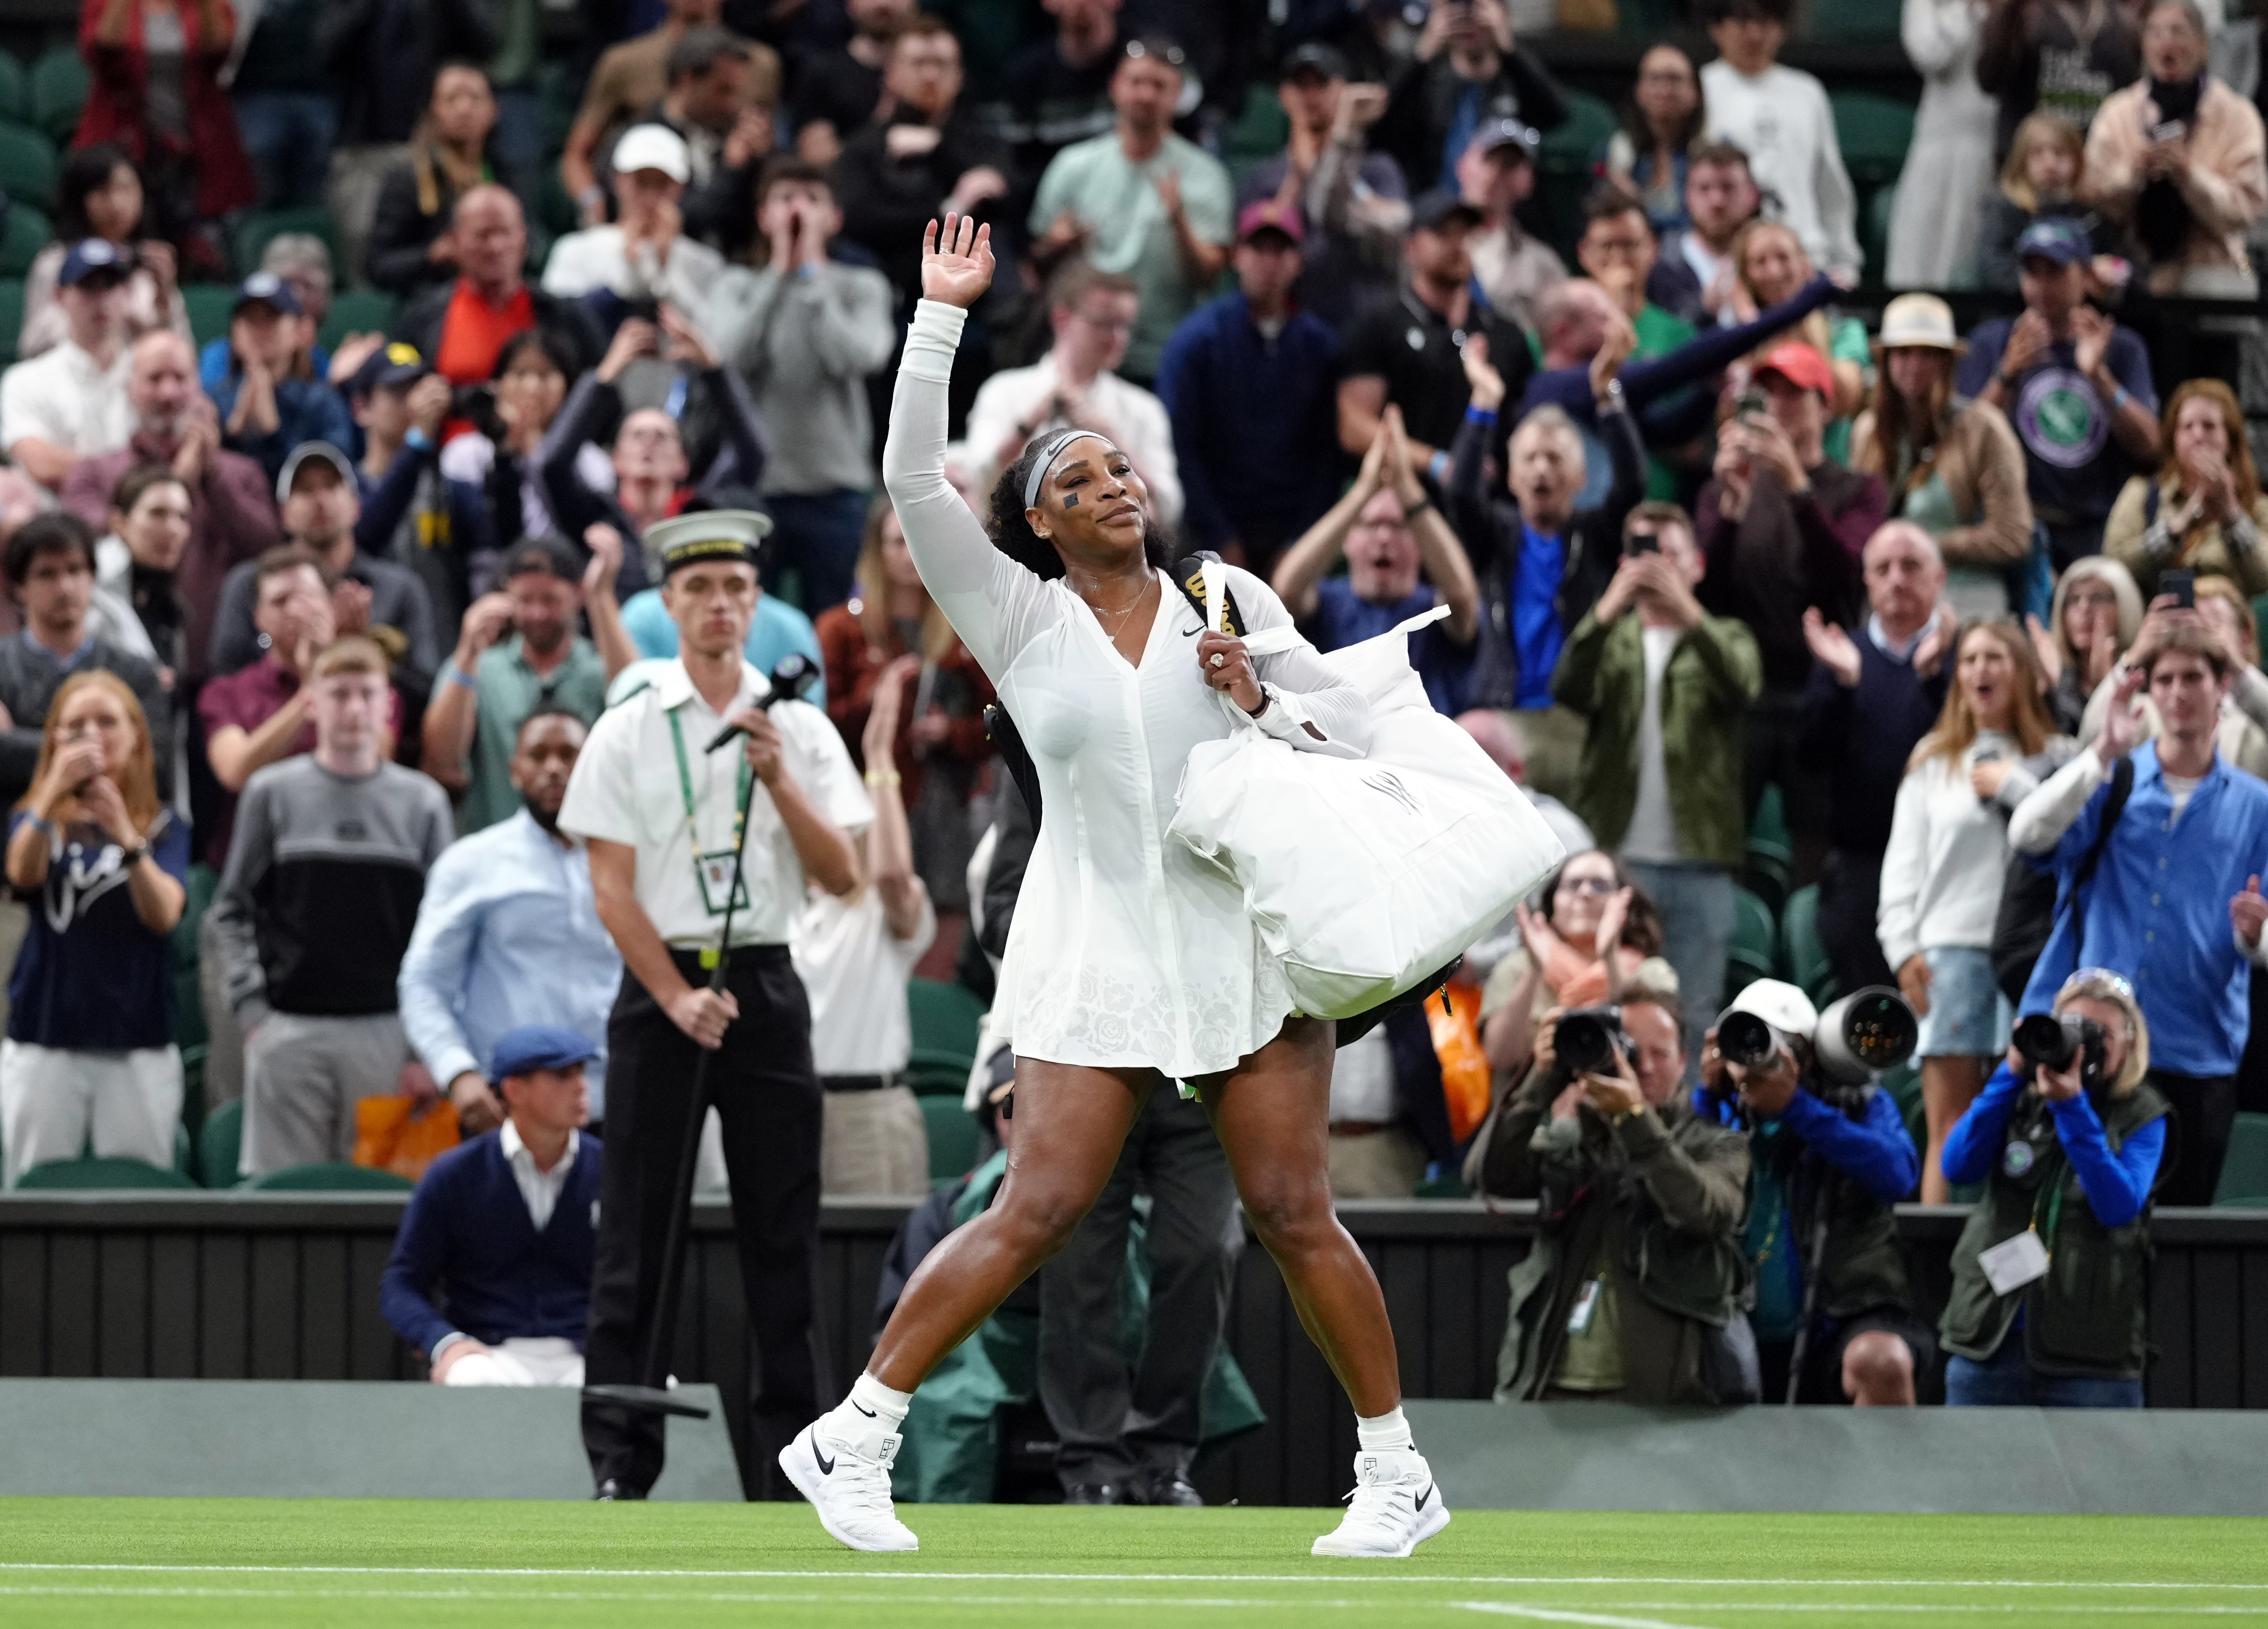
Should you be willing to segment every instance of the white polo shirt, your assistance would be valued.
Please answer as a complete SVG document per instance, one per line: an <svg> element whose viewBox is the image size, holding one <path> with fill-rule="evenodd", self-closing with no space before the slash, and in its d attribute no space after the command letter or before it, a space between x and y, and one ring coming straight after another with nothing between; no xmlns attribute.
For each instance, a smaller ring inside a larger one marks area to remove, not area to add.
<svg viewBox="0 0 2268 1629"><path fill-rule="evenodd" d="M19 441L33 437L57 445L81 458L103 456L127 447L136 426L136 415L126 393L132 366L130 352L123 347L107 371L91 354L67 339L47 352L0 372L0 449L11 448Z"/></svg>
<svg viewBox="0 0 2268 1629"><path fill-rule="evenodd" d="M598 719L577 762L559 818L560 828L577 836L625 844L636 849L635 895L665 943L681 950L714 947L722 924L723 887L705 897L696 862L695 828L701 854L730 855L742 752L739 743L711 755L704 750L724 723L698 694L681 659L655 666L652 682L621 699ZM744 872L746 903L733 913L733 943L786 945L805 900L805 875L777 811L760 782L752 796ZM848 831L872 824L873 807L840 736L823 710L792 700L776 704L770 715L784 742L786 769L803 795L823 817ZM744 661L740 688L725 714L754 704L770 692L767 679ZM670 721L675 718L694 800L690 829Z"/></svg>

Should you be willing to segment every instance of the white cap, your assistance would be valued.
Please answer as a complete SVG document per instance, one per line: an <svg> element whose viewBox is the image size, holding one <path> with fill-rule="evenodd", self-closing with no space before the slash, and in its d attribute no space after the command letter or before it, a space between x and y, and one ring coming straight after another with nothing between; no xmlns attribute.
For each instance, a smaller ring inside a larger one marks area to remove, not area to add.
<svg viewBox="0 0 2268 1629"><path fill-rule="evenodd" d="M609 163L613 171L618 174L649 169L660 171L680 185L689 183L692 175L689 151L682 138L664 125L648 123L634 126L623 133L615 144Z"/></svg>
<svg viewBox="0 0 2268 1629"><path fill-rule="evenodd" d="M1749 984L1729 1005L1726 1010L1743 1012L1759 1017L1782 1033L1810 1039L1817 1025L1819 1014L1804 991L1793 985L1778 980L1760 980Z"/></svg>

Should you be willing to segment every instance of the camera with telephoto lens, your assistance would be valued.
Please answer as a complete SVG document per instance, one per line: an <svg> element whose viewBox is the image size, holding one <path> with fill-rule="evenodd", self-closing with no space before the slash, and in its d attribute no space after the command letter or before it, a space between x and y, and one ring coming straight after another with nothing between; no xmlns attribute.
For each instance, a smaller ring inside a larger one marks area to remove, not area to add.
<svg viewBox="0 0 2268 1629"><path fill-rule="evenodd" d="M1567 1010L1557 1021L1554 1050L1560 1069L1569 1075L1614 1073L1616 1054L1636 1066L1637 1046L1624 1027L1619 1006L1603 1005Z"/></svg>
<svg viewBox="0 0 2268 1629"><path fill-rule="evenodd" d="M1898 993L1885 987L1870 987L1839 999L1821 1014L1811 1036L1785 1034L1758 1015L1732 1009L1721 1015L1717 1026L1719 1052L1726 1060L1750 1068L1766 1068L1784 1046L1795 1057L1794 1042L1807 1043L1821 1075L1836 1084L1860 1085L1909 1060L1918 1043L1918 1024L1913 1011Z"/></svg>
<svg viewBox="0 0 2268 1629"><path fill-rule="evenodd" d="M2081 1060L2080 1078L2082 1088L2091 1090L2102 1081L2106 1062L2106 1032L2101 1024L2076 1015L2033 1014L2020 1020L2014 1027L2013 1040L2019 1053L2036 1068L2060 1072L2068 1068L2075 1058Z"/></svg>

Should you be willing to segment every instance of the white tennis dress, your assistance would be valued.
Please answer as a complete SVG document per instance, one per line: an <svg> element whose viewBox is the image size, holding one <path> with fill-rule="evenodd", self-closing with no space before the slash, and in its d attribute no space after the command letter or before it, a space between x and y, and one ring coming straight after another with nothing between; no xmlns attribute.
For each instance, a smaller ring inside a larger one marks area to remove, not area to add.
<svg viewBox="0 0 2268 1629"><path fill-rule="evenodd" d="M1233 881L1165 836L1190 748L1231 733L1229 705L1204 682L1194 650L1203 620L1168 582L1138 667L1122 657L1087 605L1061 580L1044 581L999 551L943 474L947 385L965 315L957 306L920 302L903 353L884 459L884 477L914 560L930 592L992 681L1032 753L1042 791L1042 823L1015 911L994 1007L1019 1056L1096 1067L1152 1068L1178 1079L1225 1071L1274 1038L1295 1006L1279 966L1263 948ZM1254 663L1272 699L1258 723L1298 749L1363 757L1369 729L1367 703L1304 646ZM1230 588L1251 632L1292 620L1278 597L1256 576L1232 569Z"/></svg>

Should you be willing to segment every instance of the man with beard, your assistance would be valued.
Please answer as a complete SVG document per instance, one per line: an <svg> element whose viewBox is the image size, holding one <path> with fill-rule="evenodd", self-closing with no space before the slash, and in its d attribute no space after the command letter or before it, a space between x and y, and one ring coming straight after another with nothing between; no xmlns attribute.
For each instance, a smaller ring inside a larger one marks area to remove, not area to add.
<svg viewBox="0 0 2268 1629"><path fill-rule="evenodd" d="M510 792L521 801L513 815L453 844L433 866L397 982L401 1010L413 1048L459 1112L460 1127L469 1137L499 1126L504 1109L485 1067L503 1037L525 1025L556 1025L587 1037L602 1037L622 974L622 960L595 914L586 847L557 828L558 813L587 728L575 710L548 704L528 713L508 744ZM604 1119L606 1054L602 1045L585 1066L593 1128Z"/></svg>
<svg viewBox="0 0 2268 1629"><path fill-rule="evenodd" d="M571 554L558 543L534 539L514 549L504 563L500 587L468 610L453 657L441 672L425 714L423 767L445 786L460 791L460 827L469 834L509 818L520 801L517 739L523 722L539 710L558 709L592 723L604 708L607 686L636 657L614 598L614 576L622 552L620 536L601 525L585 535L593 551L588 567L579 571ZM588 607L598 642L576 632L577 613Z"/></svg>

